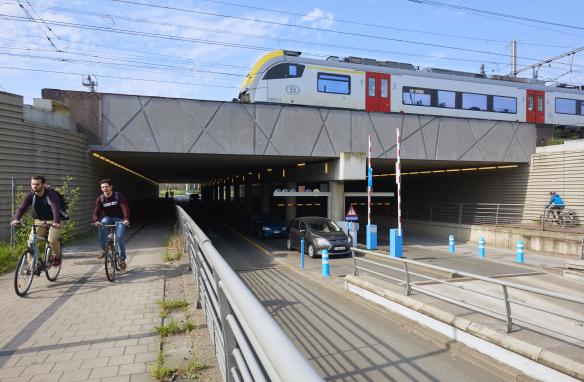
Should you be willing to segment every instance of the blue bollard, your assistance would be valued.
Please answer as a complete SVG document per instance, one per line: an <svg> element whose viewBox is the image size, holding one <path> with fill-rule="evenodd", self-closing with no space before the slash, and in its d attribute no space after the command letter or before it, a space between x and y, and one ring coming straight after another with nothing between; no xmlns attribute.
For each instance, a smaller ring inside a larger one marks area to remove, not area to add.
<svg viewBox="0 0 584 382"><path fill-rule="evenodd" d="M390 238L390 256L393 257L400 258L402 257L403 245L403 237L399 235L399 230L397 229L391 229L389 230Z"/></svg>
<svg viewBox="0 0 584 382"><path fill-rule="evenodd" d="M523 240L519 240L517 243L516 256L516 262L519 263L524 263Z"/></svg>
<svg viewBox="0 0 584 382"><path fill-rule="evenodd" d="M377 249L377 225L372 224L368 224L366 227L366 247L368 250L372 250Z"/></svg>
<svg viewBox="0 0 584 382"><path fill-rule="evenodd" d="M454 237L453 235L449 235L449 252L452 254L454 254L455 250Z"/></svg>
<svg viewBox="0 0 584 382"><path fill-rule="evenodd" d="M485 257L485 242L484 238L481 237L478 242L478 256L481 257Z"/></svg>
<svg viewBox="0 0 584 382"><path fill-rule="evenodd" d="M330 275L330 271L329 256L328 249L323 249L322 252L322 276L327 277L331 276Z"/></svg>
<svg viewBox="0 0 584 382"><path fill-rule="evenodd" d="M304 270L304 243L305 245L304 239L301 239L300 249L301 259L301 269Z"/></svg>

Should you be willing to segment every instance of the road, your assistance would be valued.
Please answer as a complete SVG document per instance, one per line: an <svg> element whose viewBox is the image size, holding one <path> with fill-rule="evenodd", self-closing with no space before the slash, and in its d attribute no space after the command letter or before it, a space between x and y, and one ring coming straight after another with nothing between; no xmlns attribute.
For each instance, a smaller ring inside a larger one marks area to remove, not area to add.
<svg viewBox="0 0 584 382"><path fill-rule="evenodd" d="M471 351L455 343L449 343L423 329L368 303L341 292L327 284L328 280L313 280L293 270L276 258L292 255L284 250L284 239L260 240L241 233L245 227L236 228L226 222L233 221L197 211L193 216L195 220L206 232L218 250L249 287L320 374L328 380L373 381L499 381L505 379L492 373L493 363L477 361L482 358Z"/></svg>

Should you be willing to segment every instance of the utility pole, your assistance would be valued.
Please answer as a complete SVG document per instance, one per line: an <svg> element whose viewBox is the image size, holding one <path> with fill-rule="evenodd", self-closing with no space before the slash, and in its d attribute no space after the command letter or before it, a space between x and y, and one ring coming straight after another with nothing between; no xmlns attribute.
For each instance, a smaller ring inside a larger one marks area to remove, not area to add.
<svg viewBox="0 0 584 382"><path fill-rule="evenodd" d="M511 65L512 67L512 72L511 76L514 77L516 77L517 71L517 41L514 39L513 38L511 47L512 53L511 51L512 61Z"/></svg>

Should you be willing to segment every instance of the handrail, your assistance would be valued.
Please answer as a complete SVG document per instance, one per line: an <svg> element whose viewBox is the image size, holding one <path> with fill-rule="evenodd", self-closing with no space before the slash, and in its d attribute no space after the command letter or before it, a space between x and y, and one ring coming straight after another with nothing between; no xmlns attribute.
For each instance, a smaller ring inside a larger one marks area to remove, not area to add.
<svg viewBox="0 0 584 382"><path fill-rule="evenodd" d="M411 295L412 290L417 291L466 308L488 314L482 310L486 307L479 308L464 299L458 300L451 296L445 296L437 292L431 291L421 287L414 282L410 282L410 276L414 276L466 291L470 293L480 294L504 302L505 309L503 313L489 311L491 316L497 318L504 317L507 323L507 332L513 331L513 319L540 327L542 325L511 315L511 305L517 303L508 296L508 288L536 294L547 297L578 304L584 309L584 298L533 287L461 271L408 259L391 257L386 254L354 247L352 248L354 272L355 276L361 270L389 279L406 288L406 295ZM438 280L433 277L409 270L408 265L447 273L500 286L502 287L503 295L499 297L455 283L449 283L444 280ZM392 276L381 274L377 271L367 269L359 264L359 262L373 264L381 268L388 268L405 274L405 281ZM356 257L355 252L381 258L388 261L404 264L404 269L377 262L372 259L363 259ZM529 304L516 304L528 308L551 314L550 310ZM563 318L584 324L584 318L561 314ZM555 329L542 327L548 330L555 331ZM572 335L567 333L559 333L568 336Z"/></svg>
<svg viewBox="0 0 584 382"><path fill-rule="evenodd" d="M197 282L199 306L201 298L207 298L214 306L215 311L219 313L221 321L219 325L222 329L220 344L216 348L222 348L222 354L217 353L218 361L226 363L220 367L225 381L235 381L245 376L244 381L252 374L254 381L323 381L268 312L222 257L202 230L180 206L176 206L178 223L186 242L196 244L196 248L191 245L187 245L188 256ZM213 290L207 290L200 273L203 268L203 261L209 265L217 286L217 300L214 299ZM201 293L212 294L205 297L200 297ZM213 314L205 316L213 319ZM210 329L215 325L208 325Z"/></svg>

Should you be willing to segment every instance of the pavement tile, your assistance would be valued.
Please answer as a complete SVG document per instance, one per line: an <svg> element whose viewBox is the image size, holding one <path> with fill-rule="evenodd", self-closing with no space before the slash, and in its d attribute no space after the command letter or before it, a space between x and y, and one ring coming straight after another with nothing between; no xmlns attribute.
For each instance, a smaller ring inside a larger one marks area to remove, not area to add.
<svg viewBox="0 0 584 382"><path fill-rule="evenodd" d="M87 359L93 359L98 357L99 353L100 350L85 350L87 351L82 351L75 353L72 359L75 360L80 359L82 360Z"/></svg>
<svg viewBox="0 0 584 382"><path fill-rule="evenodd" d="M137 362L151 362L156 360L158 355L158 352L147 352L145 353L140 353L135 355L134 361Z"/></svg>
<svg viewBox="0 0 584 382"><path fill-rule="evenodd" d="M6 356L0 357L0 364L3 368L7 368L14 367L17 363L20 360L21 356L15 355L11 356Z"/></svg>
<svg viewBox="0 0 584 382"><path fill-rule="evenodd" d="M51 371L51 373L63 372L68 371L76 370L80 369L81 363L82 365L83 360L71 360L69 361L56 363Z"/></svg>
<svg viewBox="0 0 584 382"><path fill-rule="evenodd" d="M100 350L99 357L105 357L116 356L124 354L124 347L111 347L104 349Z"/></svg>
<svg viewBox="0 0 584 382"><path fill-rule="evenodd" d="M91 369L90 379L91 378L102 378L113 377L118 375L118 372L119 366L106 366L108 367L97 368Z"/></svg>
<svg viewBox="0 0 584 382"><path fill-rule="evenodd" d="M128 375L121 375L119 376L118 376L106 378L101 379L101 382L129 382L130 380L130 376Z"/></svg>
<svg viewBox="0 0 584 382"><path fill-rule="evenodd" d="M48 363L54 363L66 361L70 361L75 353L71 352L66 352L68 353L60 353L48 355L45 361L43 362Z"/></svg>
<svg viewBox="0 0 584 382"><path fill-rule="evenodd" d="M22 373L20 374L23 376L33 375L44 374L48 374L55 364L51 363L49 364L37 364L26 366Z"/></svg>
<svg viewBox="0 0 584 382"><path fill-rule="evenodd" d="M139 345L127 346L126 345L124 354L134 354L143 353L151 351L150 348L150 344L142 344L144 345ZM156 343L156 351L158 351L160 345Z"/></svg>
<svg viewBox="0 0 584 382"><path fill-rule="evenodd" d="M0 371L0 378L16 377L20 376L23 371L26 368L23 366L16 366L14 367L1 368Z"/></svg>
<svg viewBox="0 0 584 382"><path fill-rule="evenodd" d="M41 374L33 376L30 380L30 382L56 382L60 380L62 374L59 372L60 373Z"/></svg>
<svg viewBox="0 0 584 382"><path fill-rule="evenodd" d="M103 358L95 358L83 360L82 364L80 365L80 369L91 369L103 367L107 366L109 360L108 356Z"/></svg>
<svg viewBox="0 0 584 382"><path fill-rule="evenodd" d="M23 377L18 377L2 378L2 382L28 382L31 380L32 376L21 376Z"/></svg>
<svg viewBox="0 0 584 382"><path fill-rule="evenodd" d="M129 355L114 356L110 357L109 360L108 365L121 365L130 364L134 362L134 358L135 358L134 354L127 354Z"/></svg>
<svg viewBox="0 0 584 382"><path fill-rule="evenodd" d="M16 366L27 366L34 365L43 364L46 359L47 359L48 355L36 355L26 354L21 357L20 358L16 364Z"/></svg>
<svg viewBox="0 0 584 382"><path fill-rule="evenodd" d="M147 368L146 363L135 363L131 364L121 365L119 371L119 375L121 375L143 373L147 371Z"/></svg>
<svg viewBox="0 0 584 382"><path fill-rule="evenodd" d="M142 373L140 374L131 374L130 377L130 382L152 382L154 379L147 373Z"/></svg>
<svg viewBox="0 0 584 382"><path fill-rule="evenodd" d="M71 371L63 373L59 382L66 382L85 381L87 380L90 374L92 369L86 369L82 370L79 370Z"/></svg>

